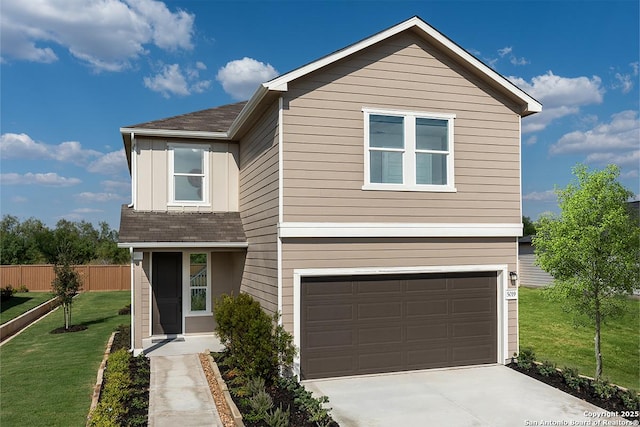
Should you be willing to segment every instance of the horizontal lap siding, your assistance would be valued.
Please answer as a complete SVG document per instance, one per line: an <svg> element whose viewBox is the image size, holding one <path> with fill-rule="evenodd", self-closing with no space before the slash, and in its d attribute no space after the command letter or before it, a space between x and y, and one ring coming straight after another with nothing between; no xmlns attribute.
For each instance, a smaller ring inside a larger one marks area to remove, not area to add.
<svg viewBox="0 0 640 427"><path fill-rule="evenodd" d="M436 51L415 35L405 32L357 55L291 83L285 95L283 159L284 163L284 222L470 222L507 223L520 222L519 121L513 105L485 83ZM363 107L456 114L454 144L456 193L363 191L364 163Z"/></svg>
<svg viewBox="0 0 640 427"><path fill-rule="evenodd" d="M288 330L293 331L293 269L330 268L400 267L414 267L460 265L486 265L507 264L509 271L517 271L517 244L515 238L346 238L337 239L324 238L320 239L284 239L282 247L283 303L283 323ZM508 306L509 332L509 355L517 350L517 303L511 300Z"/></svg>
<svg viewBox="0 0 640 427"><path fill-rule="evenodd" d="M241 216L245 232L249 243L242 280L241 290L250 294L261 303L266 310L273 312L277 311L277 242L278 200L278 110L276 102L256 122L253 128L240 142L240 184L239 199Z"/></svg>

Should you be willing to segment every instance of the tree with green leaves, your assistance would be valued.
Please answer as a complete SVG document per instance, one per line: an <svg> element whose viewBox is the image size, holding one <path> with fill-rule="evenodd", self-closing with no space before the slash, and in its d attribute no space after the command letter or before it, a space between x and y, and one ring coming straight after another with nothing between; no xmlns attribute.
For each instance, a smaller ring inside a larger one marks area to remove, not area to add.
<svg viewBox="0 0 640 427"><path fill-rule="evenodd" d="M69 330L71 323L71 312L73 299L82 288L82 280L79 274L72 266L73 252L71 246L68 242L59 248L59 252L54 265L54 271L55 277L52 283L52 288L53 292L59 299L63 307L64 315L65 330Z"/></svg>
<svg viewBox="0 0 640 427"><path fill-rule="evenodd" d="M531 236L536 234L536 227L533 221L527 216L523 216L522 218L523 224L523 235L526 236Z"/></svg>
<svg viewBox="0 0 640 427"><path fill-rule="evenodd" d="M595 328L594 345L596 363L595 378L599 379L602 375L601 328L606 319L623 315L625 298L639 285L640 269L640 228L627 207L627 201L634 195L618 182L619 169L612 164L602 170L590 171L583 165L577 165L573 170L576 179L565 188L556 190L561 211L559 215L548 214L541 217L537 225L537 235L532 238L538 265L554 277L554 284L547 289L547 295L552 299L561 301L565 309L573 313L577 324L591 323Z"/></svg>

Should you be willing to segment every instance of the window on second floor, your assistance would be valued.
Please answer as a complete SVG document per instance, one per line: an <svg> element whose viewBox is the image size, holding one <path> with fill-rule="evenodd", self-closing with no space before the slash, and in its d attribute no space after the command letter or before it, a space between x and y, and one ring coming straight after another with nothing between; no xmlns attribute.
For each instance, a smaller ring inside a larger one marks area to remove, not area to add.
<svg viewBox="0 0 640 427"><path fill-rule="evenodd" d="M365 122L365 183L362 189L413 191L454 191L453 129L455 114L407 112L402 112L389 110L363 109Z"/></svg>
<svg viewBox="0 0 640 427"><path fill-rule="evenodd" d="M208 204L208 145L169 145L169 151L170 181L169 185L170 197L170 203L177 204Z"/></svg>

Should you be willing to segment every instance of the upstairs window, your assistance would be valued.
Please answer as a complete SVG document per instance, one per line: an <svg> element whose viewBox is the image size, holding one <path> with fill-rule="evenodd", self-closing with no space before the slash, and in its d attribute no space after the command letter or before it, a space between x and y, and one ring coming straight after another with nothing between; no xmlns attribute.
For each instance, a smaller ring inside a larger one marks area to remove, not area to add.
<svg viewBox="0 0 640 427"><path fill-rule="evenodd" d="M388 110L363 109L365 122L365 181L364 190L439 191L455 191L453 179L453 128L455 115L434 113L401 112Z"/></svg>
<svg viewBox="0 0 640 427"><path fill-rule="evenodd" d="M207 194L208 196L208 146L200 145L172 145L169 147L170 179L170 202L174 204L204 204L208 203Z"/></svg>

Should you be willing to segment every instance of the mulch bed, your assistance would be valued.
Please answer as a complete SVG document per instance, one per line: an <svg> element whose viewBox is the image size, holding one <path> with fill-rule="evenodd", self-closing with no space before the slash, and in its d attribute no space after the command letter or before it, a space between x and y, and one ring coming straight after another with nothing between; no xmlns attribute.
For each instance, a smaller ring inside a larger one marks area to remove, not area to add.
<svg viewBox="0 0 640 427"><path fill-rule="evenodd" d="M299 427L317 427L319 424L309 419L309 414L298 406L293 391L280 387L279 384L266 384L265 389L271 395L273 402L273 408L277 408L280 406L285 410L289 407L290 415L290 426ZM214 353L213 355L224 380L226 382L235 403L242 414L250 413L250 410L244 399L236 394L238 387L233 385L238 381L233 382L235 378L233 367L226 364L225 361L224 353ZM263 427L268 425L262 421L254 422L244 419L242 420L246 427ZM339 427L338 423L332 421L327 427Z"/></svg>
<svg viewBox="0 0 640 427"><path fill-rule="evenodd" d="M528 369L522 368L515 363L511 363L507 366L515 370L549 385L610 412L615 412L621 416L632 421L639 420L637 410L634 416L625 416L632 412L626 407L618 392L609 399L604 399L597 395L591 385L592 381L585 378L585 383L577 389L573 389L567 385L561 373L557 371L548 376L544 376L540 374L536 365Z"/></svg>

